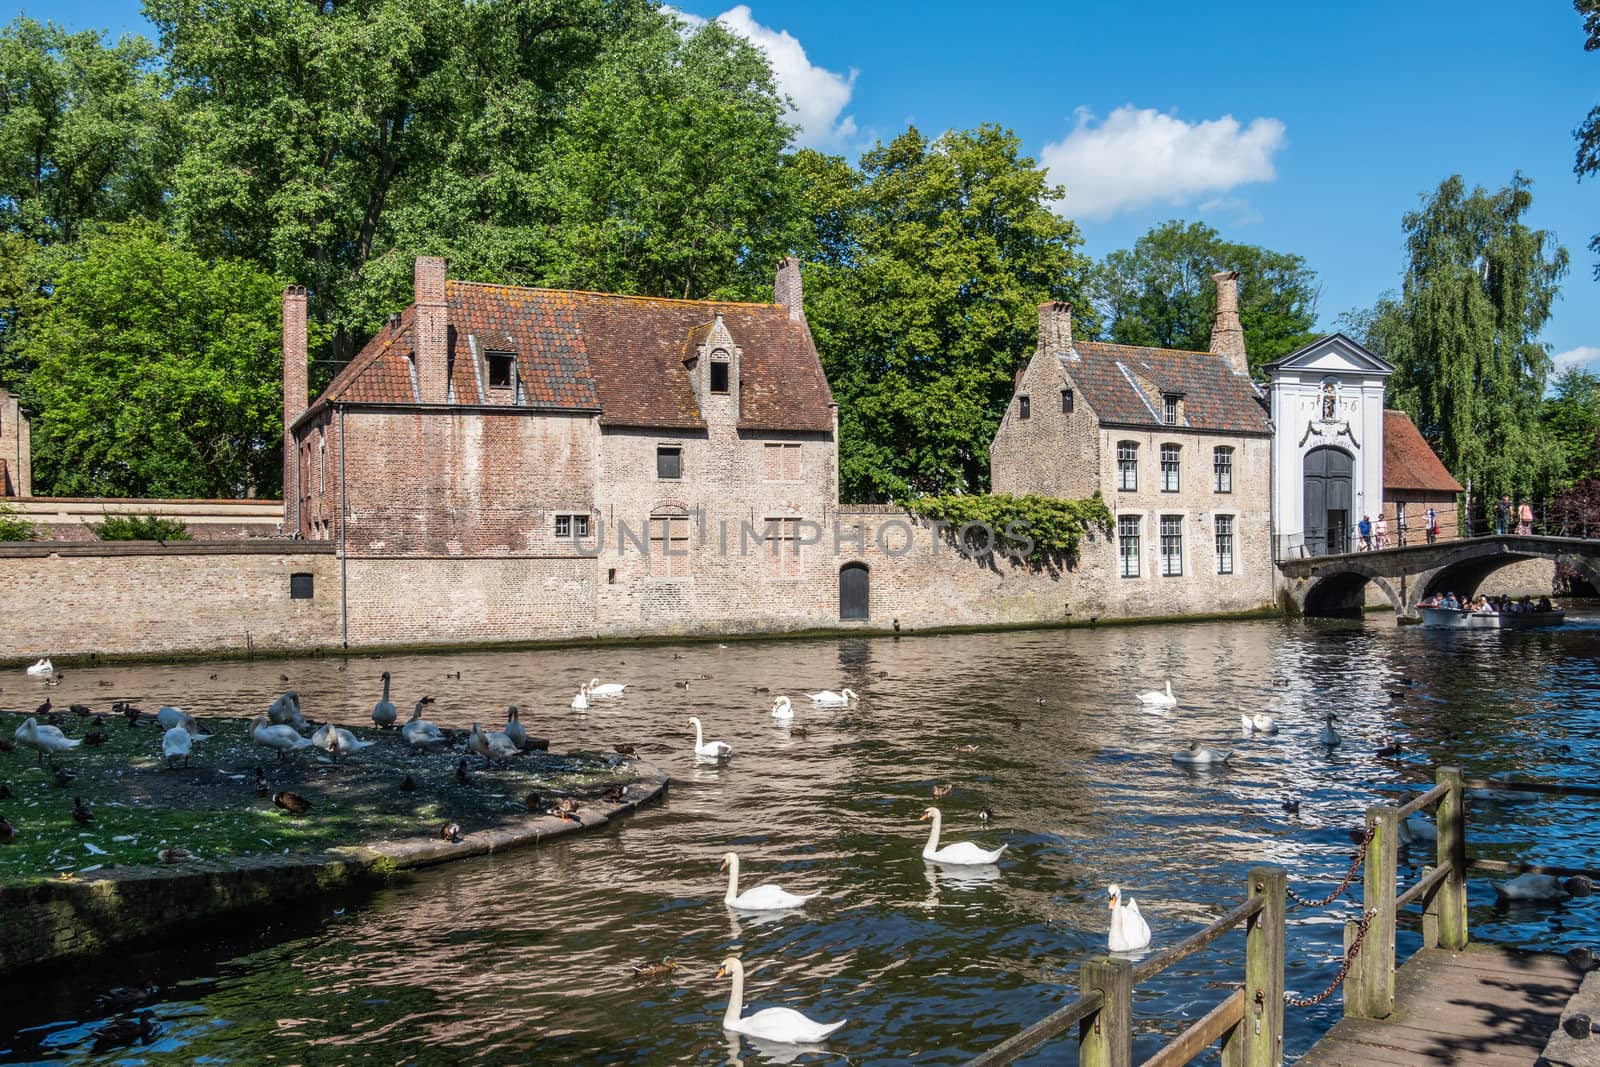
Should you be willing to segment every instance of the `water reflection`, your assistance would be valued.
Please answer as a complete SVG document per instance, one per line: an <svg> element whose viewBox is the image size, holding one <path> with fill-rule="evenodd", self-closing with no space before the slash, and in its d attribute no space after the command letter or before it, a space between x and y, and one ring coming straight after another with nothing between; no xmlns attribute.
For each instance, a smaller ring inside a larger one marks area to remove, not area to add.
<svg viewBox="0 0 1600 1067"><path fill-rule="evenodd" d="M1325 894L1346 871L1364 806L1425 788L1434 762L1543 778L1581 776L1596 756L1600 630L1586 624L1551 634L1439 633L1397 628L1385 617L1371 624L1225 623L1002 635L689 646L70 671L55 701L174 703L201 714L253 712L294 681L310 714L363 722L389 669L397 705L434 695L434 721L458 727L517 703L530 732L566 749L632 744L674 776L669 802L603 833L412 876L358 901L298 903L255 943L208 939L183 952L118 956L83 978L0 990L22 1029L0 1048L3 1062L91 1060L94 991L147 977L163 984L165 1035L137 1056L146 1062L342 1061L376 1054L387 1060L572 1063L777 1062L790 1054L723 1034L728 985L712 978L722 957L738 954L754 974L746 1009L785 1005L851 1019L824 1050L797 1054L795 1062L957 1063L1071 999L1079 962L1106 949L1105 885L1116 881L1138 900L1160 950L1220 916L1242 898L1250 866L1278 863L1305 894ZM1480 854L1581 867L1600 841L1592 804L1473 802L1471 840ZM1232 934L1139 989L1140 1057L1208 1009L1239 976L1240 937ZM1528 913L1497 908L1489 883L1473 881L1470 902L1476 935L1557 951L1600 938L1596 897ZM1291 913L1289 986L1316 992L1335 974L1349 900ZM729 911L719 863L731 848L764 880L825 894L801 911L757 916ZM1010 846L994 868L945 868L922 861L932 786L949 783L941 804L948 839ZM862 696L853 708L819 709L801 698L789 730L773 725L772 697L848 687ZM1227 769L1184 771L1170 756L1191 739L1236 750ZM1289 1013L1288 1053L1302 1051L1339 1010L1333 1004ZM592 676L631 684L625 697L573 713L570 694ZM726 765L696 762L688 715L735 749ZM1153 715L1134 696L1171 678L1180 705ZM1278 735L1240 737L1238 714L1266 710L1278 721ZM668 979L638 981L631 965L670 956L680 964ZM1329 752L1316 742L1326 710L1337 711L1345 744ZM1392 735L1407 751L1384 761L1372 755ZM19 680L0 699L22 705L32 694ZM1404 856L1401 877L1415 878L1427 856ZM1401 951L1416 945L1415 926L1401 927ZM1055 1048L1034 1062L1071 1059Z"/></svg>

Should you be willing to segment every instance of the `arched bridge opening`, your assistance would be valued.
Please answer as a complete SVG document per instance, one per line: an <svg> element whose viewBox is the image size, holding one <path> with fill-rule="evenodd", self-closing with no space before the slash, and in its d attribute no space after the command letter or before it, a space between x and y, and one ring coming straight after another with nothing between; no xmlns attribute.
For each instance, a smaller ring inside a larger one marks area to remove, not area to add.
<svg viewBox="0 0 1600 1067"><path fill-rule="evenodd" d="M1389 581L1379 576L1349 570L1334 572L1312 580L1303 590L1298 598L1301 614L1310 617L1360 617L1367 603L1370 585L1374 586L1385 595L1396 610L1402 609L1399 599Z"/></svg>

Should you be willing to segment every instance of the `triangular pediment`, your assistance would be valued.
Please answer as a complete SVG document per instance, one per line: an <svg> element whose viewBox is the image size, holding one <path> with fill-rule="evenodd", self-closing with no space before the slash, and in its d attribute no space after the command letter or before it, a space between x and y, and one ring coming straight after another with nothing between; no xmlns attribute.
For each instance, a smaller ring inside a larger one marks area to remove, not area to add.
<svg viewBox="0 0 1600 1067"><path fill-rule="evenodd" d="M1395 371L1392 365L1342 333L1332 333L1319 338L1269 365L1267 369L1273 372L1289 370L1314 372L1324 374L1354 374L1387 376Z"/></svg>

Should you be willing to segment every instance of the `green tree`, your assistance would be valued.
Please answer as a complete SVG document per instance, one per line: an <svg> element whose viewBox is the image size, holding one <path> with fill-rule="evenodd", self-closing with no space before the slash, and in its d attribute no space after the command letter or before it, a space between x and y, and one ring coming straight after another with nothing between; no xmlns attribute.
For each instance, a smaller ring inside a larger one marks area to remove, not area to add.
<svg viewBox="0 0 1600 1067"><path fill-rule="evenodd" d="M247 263L204 260L147 224L127 223L92 231L55 266L53 291L23 326L19 344L33 370L22 391L34 411L33 452L36 485L54 494L177 497L236 497L252 489L269 496L279 489L281 414L280 340L277 314L281 283Z"/></svg>
<svg viewBox="0 0 1600 1067"><path fill-rule="evenodd" d="M1554 441L1560 445L1563 463L1556 488L1565 489L1580 481L1600 474L1600 378L1580 368L1571 367L1555 381L1551 395L1544 400L1542 417L1545 427Z"/></svg>
<svg viewBox="0 0 1600 1067"><path fill-rule="evenodd" d="M0 226L44 244L72 240L88 222L162 217L165 183L176 152L169 105L162 93L155 47L141 36L127 36L111 45L97 32L72 33L21 16L0 32Z"/></svg>
<svg viewBox="0 0 1600 1067"><path fill-rule="evenodd" d="M914 128L866 152L857 171L836 157L799 152L793 169L811 221L806 311L840 409L841 496L850 501L988 489L988 449L1010 395L1014 371L1036 345L1037 302L1066 299L1085 309L1089 261L1077 250L1082 240L1075 225L1048 208L1063 195L1031 158L1020 155L1017 137L994 125L949 133L930 141Z"/></svg>
<svg viewBox="0 0 1600 1067"><path fill-rule="evenodd" d="M1299 256L1224 241L1218 232L1205 224L1172 220L1155 227L1137 240L1133 248L1110 252L1095 269L1095 299L1106 324L1105 338L1118 343L1208 352L1215 309L1214 272L1232 269L1240 271L1240 314L1252 371L1313 340L1318 290L1316 276Z"/></svg>
<svg viewBox="0 0 1600 1067"><path fill-rule="evenodd" d="M1591 109L1584 120L1574 132L1574 137L1578 144L1574 169L1579 178L1600 173L1600 105ZM1574 8L1583 18L1586 37L1584 47L1587 52L1600 51L1600 0L1574 0ZM1591 238L1588 248L1600 254L1600 234ZM1595 278L1600 280L1600 261L1593 269Z"/></svg>
<svg viewBox="0 0 1600 1067"><path fill-rule="evenodd" d="M1537 341L1568 266L1568 254L1548 231L1530 229L1523 220L1532 203L1529 181L1518 173L1507 187L1491 192L1479 187L1468 192L1460 175L1450 177L1402 220L1409 258L1400 295L1383 297L1375 308L1346 319L1366 326L1361 340L1397 367L1389 384L1392 402L1406 410L1451 471L1480 502L1507 493L1518 496L1546 490L1561 473L1561 453L1552 444L1541 415L1545 382L1551 366L1547 346Z"/></svg>

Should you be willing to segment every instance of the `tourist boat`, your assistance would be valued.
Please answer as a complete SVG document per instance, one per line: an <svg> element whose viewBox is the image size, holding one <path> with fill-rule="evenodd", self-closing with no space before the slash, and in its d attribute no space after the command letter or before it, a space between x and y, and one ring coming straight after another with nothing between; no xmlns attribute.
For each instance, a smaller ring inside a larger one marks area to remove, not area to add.
<svg viewBox="0 0 1600 1067"><path fill-rule="evenodd" d="M1563 624L1566 611L1558 608L1546 611L1537 611L1522 613L1489 614L1446 608L1424 606L1419 608L1423 626L1435 628L1527 630L1557 627Z"/></svg>

